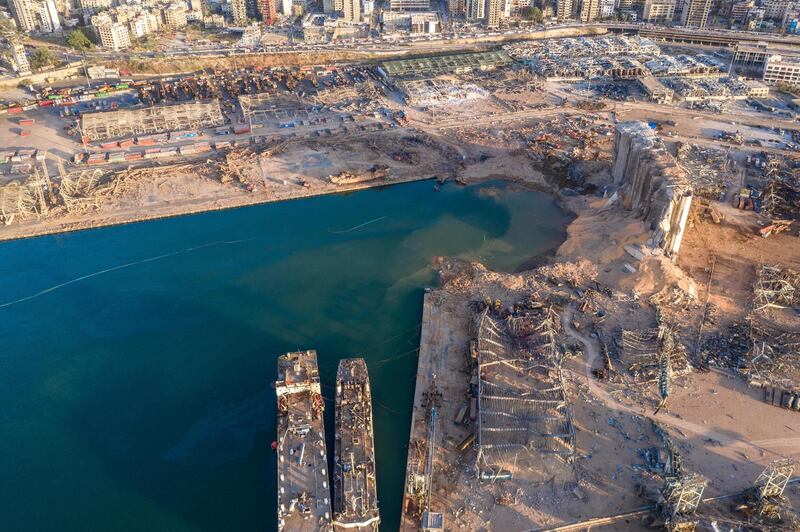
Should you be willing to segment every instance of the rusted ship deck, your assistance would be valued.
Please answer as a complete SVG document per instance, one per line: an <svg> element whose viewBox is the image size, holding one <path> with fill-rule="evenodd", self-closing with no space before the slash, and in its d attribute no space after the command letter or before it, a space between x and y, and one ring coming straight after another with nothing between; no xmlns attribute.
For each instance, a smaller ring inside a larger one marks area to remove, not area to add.
<svg viewBox="0 0 800 532"><path fill-rule="evenodd" d="M321 393L316 351L311 350L285 354L278 359L278 379L276 386L278 405L277 431L278 475L278 529L282 531L332 531L330 495L323 417L324 403Z"/></svg>
<svg viewBox="0 0 800 532"><path fill-rule="evenodd" d="M334 530L341 531L377 532L380 522L376 485L373 424L370 385L366 363L361 357L340 360L337 375L336 400L336 423L334 477Z"/></svg>

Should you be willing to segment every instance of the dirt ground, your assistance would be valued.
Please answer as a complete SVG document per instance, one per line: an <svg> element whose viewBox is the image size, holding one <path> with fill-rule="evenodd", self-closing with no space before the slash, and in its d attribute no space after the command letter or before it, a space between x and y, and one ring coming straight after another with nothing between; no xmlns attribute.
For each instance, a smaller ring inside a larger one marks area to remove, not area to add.
<svg viewBox="0 0 800 532"><path fill-rule="evenodd" d="M763 238L756 233L764 223L756 213L736 210L720 202L713 204L724 217L721 224L693 214L677 262L658 255L638 261L625 251L625 244L644 244L650 233L640 220L619 206L607 206L606 198L574 196L561 199L576 216L550 266L514 275L489 272L478 264L468 265L444 261L439 265L444 287L426 297L426 325L437 340L422 339L420 356L444 357L437 381L444 397L443 430L434 476L433 509L444 513L445 521L458 528L477 530L537 529L631 511L655 502L664 479L646 468L641 449L662 446L650 420L661 424L678 447L685 471L698 474L707 481L706 497L734 494L750 487L767 464L779 458L800 459L800 426L796 413L764 403L762 390L730 370L702 366L674 380L669 400L659 409L658 383L639 383L625 370L627 362L621 352L611 354L612 371L600 380L592 370L606 370L600 347L609 345L621 329L644 329L657 326L655 300L666 317L677 324L678 336L690 349L698 345L705 301L717 306L716 320L702 330L702 338L720 332L728 323L741 319L751 311L756 268L763 263L799 268L800 252L796 235L790 232ZM557 302L564 324L562 341L577 354L564 362L565 378L576 431L576 457L569 482L548 457L542 456L541 469L550 482L534 483L517 479L494 485L479 482L474 473L475 449L461 455L455 447L471 430L452 422L469 389L465 355L469 338L470 302L487 298L502 300L504 308L528 296ZM744 515L719 502L698 510L698 519L747 520ZM646 529L653 518L640 516L608 526L613 530ZM416 435L424 437L423 409L415 402ZM593 292L590 305L582 306L585 301L572 286ZM715 257L713 276L709 284L711 255ZM632 264L638 271L628 274L622 266ZM420 371L418 382L431 372Z"/></svg>
<svg viewBox="0 0 800 532"><path fill-rule="evenodd" d="M398 129L390 131L350 135L346 142L335 138L312 140L299 140L284 147L281 152L271 156L240 150L236 152L245 154L235 158L235 164L226 164L224 156L212 158L205 166L170 164L137 171L106 171L100 183L110 183L119 178L122 183L114 188L114 193L96 194L97 202L69 213L63 207L40 219L31 217L0 228L0 240L4 240L207 211L360 189L368 187L438 177L449 177L444 172L449 167L455 169L459 158L447 145L440 145L429 137ZM376 164L386 168L386 177L347 184L333 184L329 178L342 172L358 174L369 172ZM224 184L220 179L219 167L241 169L241 177ZM401 149L405 158L399 161L392 157Z"/></svg>

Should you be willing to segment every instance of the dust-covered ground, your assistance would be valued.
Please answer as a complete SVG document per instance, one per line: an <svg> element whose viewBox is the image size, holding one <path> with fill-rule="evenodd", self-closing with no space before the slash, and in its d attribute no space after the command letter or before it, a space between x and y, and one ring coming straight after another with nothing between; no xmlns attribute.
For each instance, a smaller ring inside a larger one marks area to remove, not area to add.
<svg viewBox="0 0 800 532"><path fill-rule="evenodd" d="M0 231L0 240L5 240L193 213L353 190L423 179L452 178L461 166L460 156L450 147L424 134L399 129L390 131L328 138L282 141L235 149L179 164L149 165L126 170L88 169L69 175L74 185L70 200L48 209L45 216L15 216ZM330 176L353 175L351 180L336 184ZM35 193L30 194L35 206L39 201Z"/></svg>
<svg viewBox="0 0 800 532"><path fill-rule="evenodd" d="M763 520L740 493L750 488L767 465L778 459L800 459L800 423L797 412L766 404L761 382L800 382L796 373L769 376L769 367L757 375L752 367L733 367L719 362L725 354L708 346L709 341L727 334L727 327L750 316L754 312L753 287L761 264L797 269L800 255L797 237L789 232L762 238L757 230L765 224L760 215L713 202L723 220L718 224L694 209L677 261L655 253L638 261L624 246L645 244L651 231L633 213L597 194L561 195L562 204L577 216L568 227L568 237L547 266L516 274L493 273L482 266L443 259L438 263L443 286L427 295L420 360L439 357L447 371L437 373L436 385L443 395L439 441L434 466L431 509L444 512L445 522L457 528L477 530L540 529L602 517L634 512L629 516L606 523L609 529L632 530L663 522L659 503L667 472L646 459L668 448L664 434L682 467L681 476L697 475L706 484L704 498L725 497L701 505L694 517L702 530L711 529L711 521L762 529L791 530L793 511L782 510L780 520ZM496 302L500 317L515 317L515 304L532 299L552 306L563 322L558 340L563 352L562 369L576 436L574 460L567 462L542 453L535 481L520 475L504 482L479 481L474 446L461 453L456 447L477 428L452 422L470 393L469 342L476 334L472 325L480 302ZM667 326L685 354L684 364L672 374L667 401L662 401L658 381L635 367L637 361L623 349L622 331L645 331ZM414 440L425 439L426 400L421 400L420 379L430 372L420 369L409 457L416 451ZM772 309L764 316L789 330L800 331L793 311ZM596 182L607 178L607 170L595 164ZM406 512L403 525L413 527L414 517ZM796 370L800 365L796 357L785 363ZM550 176L549 186L564 184ZM790 484L788 502L795 498Z"/></svg>

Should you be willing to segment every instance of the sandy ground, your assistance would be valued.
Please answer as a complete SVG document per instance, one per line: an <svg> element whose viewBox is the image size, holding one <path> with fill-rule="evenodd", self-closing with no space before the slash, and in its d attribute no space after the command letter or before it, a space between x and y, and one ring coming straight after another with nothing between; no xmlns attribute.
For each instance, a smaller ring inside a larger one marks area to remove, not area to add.
<svg viewBox="0 0 800 532"><path fill-rule="evenodd" d="M97 204L75 212L67 212L62 208L41 219L32 217L0 228L0 240L5 240L208 211L361 189L370 187L438 177L449 177L443 172L456 167L458 157L446 146L439 148L439 143L404 129L350 136L345 139L300 140L289 145L282 152L271 157L264 155L248 156L243 180L222 183L218 175L201 166L198 172L184 165L157 166L125 181L115 194L100 196ZM376 165L386 166L386 178L351 184L333 184L328 177L343 172L361 173L368 171ZM399 150L404 150L408 158L399 162L391 157Z"/></svg>
<svg viewBox="0 0 800 532"><path fill-rule="evenodd" d="M694 371L674 380L670 400L656 413L659 402L657 383L640 384L627 373L621 352L611 356L616 369L610 378L600 380L591 373L604 367L598 337L607 342L622 329L645 329L656 325L655 309L648 301L655 295L667 317L677 323L679 338L690 347L696 345L705 298L719 308L719 319L702 334L712 334L748 313L756 267L765 262L797 268L800 254L795 235L785 233L765 239L756 235L760 220L754 213L735 210L720 202L714 205L725 216L721 225L693 215L677 264L658 255L639 262L626 252L623 245L644 243L649 232L642 222L619 206L606 207L606 199L581 196L562 198L565 206L577 214L549 269L512 275L489 272L477 265L442 262L441 270L444 286L426 297L415 410L411 441L426 437L422 392L434 372L443 397L441 431L437 438L432 509L443 512L446 523L455 528L477 530L513 530L536 529L632 511L655 502L663 479L646 469L639 450L663 445L653 430L651 419L665 427L681 453L685 471L701 475L708 482L705 497L733 494L750 487L766 465L777 458L800 458L800 427L796 413L765 404L762 390L750 386L742 377L727 370ZM505 306L530 296L558 301L564 327L563 341L578 353L563 364L577 436L577 453L570 484L543 455L540 473L551 481L538 483L518 479L495 485L481 484L474 475L475 449L461 455L454 447L472 430L451 422L467 394L469 378L465 358L469 337L470 301L499 298ZM590 306L577 310L584 300L563 281L571 276L578 278L577 286L598 289ZM741 513L731 513L731 505L720 502L708 506L709 518L747 519ZM608 526L610 530L644 529L653 519L640 516ZM709 285L709 256L717 258L713 278ZM622 271L625 263L636 265L636 273ZM438 360L436 368L421 366L428 359ZM404 527L413 527L413 520L404 518ZM571 271L563 264L575 264Z"/></svg>

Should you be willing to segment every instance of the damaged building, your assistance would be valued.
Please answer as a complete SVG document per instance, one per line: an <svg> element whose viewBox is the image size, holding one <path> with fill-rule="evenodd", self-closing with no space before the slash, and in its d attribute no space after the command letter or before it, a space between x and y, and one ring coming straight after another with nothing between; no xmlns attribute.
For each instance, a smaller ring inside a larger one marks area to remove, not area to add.
<svg viewBox="0 0 800 532"><path fill-rule="evenodd" d="M693 195L685 173L678 165L654 130L642 121L618 123L613 150L612 177L622 194L623 204L648 223L652 232L648 244L652 249L661 248L666 255L675 257L679 251L690 209Z"/></svg>

